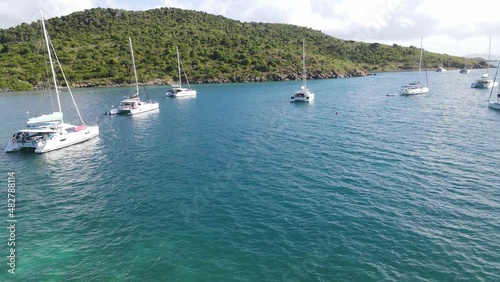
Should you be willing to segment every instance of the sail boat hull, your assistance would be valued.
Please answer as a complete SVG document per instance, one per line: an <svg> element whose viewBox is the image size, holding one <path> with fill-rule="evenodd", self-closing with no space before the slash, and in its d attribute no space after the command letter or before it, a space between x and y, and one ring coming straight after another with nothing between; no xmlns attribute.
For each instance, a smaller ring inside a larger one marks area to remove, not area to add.
<svg viewBox="0 0 500 282"><path fill-rule="evenodd" d="M178 98L183 97L194 97L197 95L197 91L193 89L184 88L178 87L173 87L172 89L167 92L166 97L174 97Z"/></svg>
<svg viewBox="0 0 500 282"><path fill-rule="evenodd" d="M500 110L500 103L499 101L495 102L494 101L490 101L489 103L489 107L493 109Z"/></svg>
<svg viewBox="0 0 500 282"><path fill-rule="evenodd" d="M498 86L498 82L494 82L493 80L483 79L478 79L471 84L471 88L484 89L490 89L494 87Z"/></svg>
<svg viewBox="0 0 500 282"><path fill-rule="evenodd" d="M147 112L160 109L159 108L159 103L157 102L144 102L140 101L137 99L128 99L121 101L119 108L113 109L111 113L109 114L129 115L133 115Z"/></svg>
<svg viewBox="0 0 500 282"><path fill-rule="evenodd" d="M311 102L314 100L315 94L311 92L307 89L303 89L299 91L298 91L291 96L291 102Z"/></svg>
<svg viewBox="0 0 500 282"><path fill-rule="evenodd" d="M424 86L405 86L401 88L400 93L402 95L416 95L425 94L429 92L429 88Z"/></svg>
<svg viewBox="0 0 500 282"><path fill-rule="evenodd" d="M36 153L44 153L60 149L79 143L86 141L99 135L99 126L87 126L85 125L76 127L68 124L62 124L54 127L46 127L35 129L30 129L22 130L14 135L11 140L9 140L5 149L5 152L14 152L24 149L28 150L32 149Z"/></svg>

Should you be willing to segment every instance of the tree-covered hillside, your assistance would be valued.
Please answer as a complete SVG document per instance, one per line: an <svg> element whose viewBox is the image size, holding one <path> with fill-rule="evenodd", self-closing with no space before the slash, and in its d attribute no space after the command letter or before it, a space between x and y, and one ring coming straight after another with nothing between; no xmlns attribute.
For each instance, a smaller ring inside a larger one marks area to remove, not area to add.
<svg viewBox="0 0 500 282"><path fill-rule="evenodd" d="M110 85L128 83L132 80L131 60L127 37L132 37L139 80L148 83L171 83L178 79L175 46L179 46L182 62L191 83L231 82L297 79L301 72L302 39L306 42L308 76L315 78L360 75L368 72L418 68L419 49L415 47L390 46L376 43L372 44L340 40L313 29L284 24L246 23L200 12L170 8L164 8L138 12L98 8L48 20L46 26L69 82L74 85ZM46 79L47 60L42 39L41 24L39 20L30 24L25 23L13 28L0 30L0 89L22 90L40 86ZM477 61L457 57L425 52L426 66L433 68L443 63L445 67L479 66Z"/></svg>

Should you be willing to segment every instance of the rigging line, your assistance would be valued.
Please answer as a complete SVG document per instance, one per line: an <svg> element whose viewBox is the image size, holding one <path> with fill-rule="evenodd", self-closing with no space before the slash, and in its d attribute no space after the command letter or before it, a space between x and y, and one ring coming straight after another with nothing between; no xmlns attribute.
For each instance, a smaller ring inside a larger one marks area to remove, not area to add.
<svg viewBox="0 0 500 282"><path fill-rule="evenodd" d="M425 63L427 62L424 60L424 69L426 80L426 86L429 87L428 79L428 75L427 68ZM422 54L422 60L423 58L423 52Z"/></svg>
<svg viewBox="0 0 500 282"><path fill-rule="evenodd" d="M55 58L60 70L62 75L65 82L71 98L76 110L82 124L86 124L85 123L83 120L77 105L73 95L69 84L67 80L64 72L61 65L57 55L55 51L55 49L49 36L49 42L54 54Z"/></svg>
<svg viewBox="0 0 500 282"><path fill-rule="evenodd" d="M187 84L189 89L191 89L188 79L186 72L183 66L182 61L180 61L181 68L183 71L186 81Z"/></svg>
<svg viewBox="0 0 500 282"><path fill-rule="evenodd" d="M149 102L150 104L151 102L151 100L146 89L145 84L143 81L142 85L144 89L146 96Z"/></svg>
<svg viewBox="0 0 500 282"><path fill-rule="evenodd" d="M490 101L494 88L498 73L498 69L500 66L500 61L499 59L498 64L495 74L493 81L493 86L492 86L488 100L489 101ZM500 86L499 88L499 94L500 92Z"/></svg>
<svg viewBox="0 0 500 282"><path fill-rule="evenodd" d="M49 61L47 52L42 51L43 59L42 63L45 65L45 77L40 81L36 81L37 84L40 83L40 87L41 95L39 95L39 104L43 104L44 98L48 98L50 102L53 113L56 111L54 100L54 95L52 95L52 90L50 84L50 79L51 79L49 71L48 62ZM41 21L37 21L42 38L41 44L37 46L37 42L35 41L34 51L33 54L39 53L39 51L45 48L43 41L43 27ZM32 104L30 103L29 109L32 109Z"/></svg>

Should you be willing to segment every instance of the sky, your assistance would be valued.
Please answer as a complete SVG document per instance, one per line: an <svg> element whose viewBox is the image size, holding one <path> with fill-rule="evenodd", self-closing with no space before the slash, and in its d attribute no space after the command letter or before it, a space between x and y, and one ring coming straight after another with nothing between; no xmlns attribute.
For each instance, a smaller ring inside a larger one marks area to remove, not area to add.
<svg viewBox="0 0 500 282"><path fill-rule="evenodd" d="M0 28L13 27L24 22L30 23L40 18L39 9L41 8L46 18L56 17L91 8L116 8L130 10L145 10L163 7L172 7L205 12L244 22L285 23L312 28L341 39L420 47L420 37L423 37L423 48L429 51L459 56L475 54L488 55L490 36L492 41L491 53L493 57L498 57L500 53L500 1L496 0L467 1L447 0L242 0L35 0L0 0Z"/></svg>

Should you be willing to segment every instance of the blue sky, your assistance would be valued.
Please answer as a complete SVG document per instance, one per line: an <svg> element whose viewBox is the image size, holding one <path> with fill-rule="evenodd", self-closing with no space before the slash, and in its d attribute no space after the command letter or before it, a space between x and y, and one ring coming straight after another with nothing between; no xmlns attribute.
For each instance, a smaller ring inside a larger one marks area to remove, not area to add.
<svg viewBox="0 0 500 282"><path fill-rule="evenodd" d="M430 51L462 56L475 53L488 54L489 36L492 36L492 54L500 54L500 1L496 0L471 1L441 0L272 0L155 0L0 0L0 28L6 28L26 22L32 22L39 18L39 7L43 10L46 17L54 17L69 14L73 12L97 7L133 10L144 10L162 7L173 7L201 11L241 21L252 22L286 23L310 27L341 39L355 40L390 44L394 43L405 46L419 46L420 36L424 36L424 48Z"/></svg>

